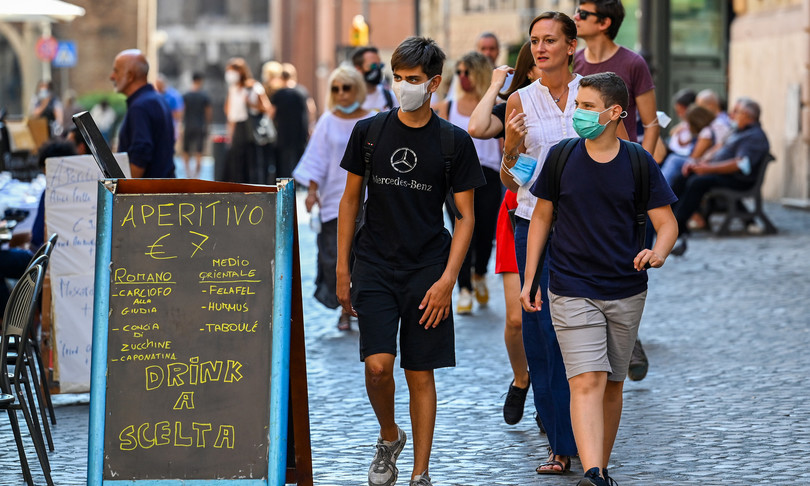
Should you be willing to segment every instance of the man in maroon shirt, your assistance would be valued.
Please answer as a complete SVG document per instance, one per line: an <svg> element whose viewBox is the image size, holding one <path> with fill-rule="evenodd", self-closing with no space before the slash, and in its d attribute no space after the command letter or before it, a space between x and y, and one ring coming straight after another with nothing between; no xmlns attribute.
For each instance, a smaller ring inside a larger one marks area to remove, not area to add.
<svg viewBox="0 0 810 486"><path fill-rule="evenodd" d="M637 110L644 127L644 135L642 144L648 152L653 153L660 132L656 112L655 87L647 64L640 55L614 42L624 17L625 13L621 0L580 0L578 9L574 17L578 31L578 36L586 42L586 48L575 53L574 62L574 72L584 76L604 72L612 71L619 75L627 86L629 94L628 115L624 120L626 130L631 141L637 141L636 116Z"/></svg>

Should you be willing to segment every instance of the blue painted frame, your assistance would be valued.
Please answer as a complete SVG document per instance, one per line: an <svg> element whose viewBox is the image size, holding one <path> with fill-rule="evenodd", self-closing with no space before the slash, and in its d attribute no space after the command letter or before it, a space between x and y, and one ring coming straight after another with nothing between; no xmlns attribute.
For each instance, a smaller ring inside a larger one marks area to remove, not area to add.
<svg viewBox="0 0 810 486"><path fill-rule="evenodd" d="M283 486L286 480L287 442L289 407L289 377L290 337L294 239L294 185L291 180L280 180L277 186L274 268L274 286L270 396L268 458L267 479L212 479L196 480L158 479L138 480L103 480L107 349L111 249L112 239L113 190L115 180L100 180L98 188L95 289L93 320L88 460L87 486Z"/></svg>

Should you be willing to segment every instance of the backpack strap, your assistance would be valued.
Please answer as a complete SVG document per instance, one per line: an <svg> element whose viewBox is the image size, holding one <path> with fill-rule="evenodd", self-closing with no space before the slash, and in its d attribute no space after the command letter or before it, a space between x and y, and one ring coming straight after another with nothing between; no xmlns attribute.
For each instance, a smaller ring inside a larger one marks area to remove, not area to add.
<svg viewBox="0 0 810 486"><path fill-rule="evenodd" d="M560 141L552 150L545 163L551 164L548 170L551 177L547 180L551 185L549 188L549 192L553 206L552 230L557 218L557 209L560 193L560 189L562 173L565 166L572 151L580 139L578 138L568 138Z"/></svg>
<svg viewBox="0 0 810 486"><path fill-rule="evenodd" d="M646 228L647 218L647 206L650 195L650 182L649 167L645 155L645 151L639 144L622 140L621 142L628 148L635 186L634 196L635 220L637 232L636 237L639 250L643 249L645 245Z"/></svg>
<svg viewBox="0 0 810 486"><path fill-rule="evenodd" d="M560 193L560 189L562 173L565 166L572 151L581 138L569 138L562 140L552 149L545 162L548 166L547 171L550 176L547 181L549 192L553 206L552 222L549 234L552 232L557 218L557 209ZM539 287L540 278L545 259L547 244L542 250L535 274L530 289L530 295L533 300Z"/></svg>
<svg viewBox="0 0 810 486"><path fill-rule="evenodd" d="M439 117L440 127L441 148L445 169L445 192L446 194L445 203L456 219L461 220L463 216L458 209L454 201L451 180L451 169L455 148L454 132L455 126L450 122Z"/></svg>
<svg viewBox="0 0 810 486"><path fill-rule="evenodd" d="M360 203L355 221L355 235L364 223L366 189L370 178L372 166L372 157L381 132L388 120L389 116L398 110L389 110L391 111L377 113L372 120L363 143L362 150L365 169L360 194Z"/></svg>

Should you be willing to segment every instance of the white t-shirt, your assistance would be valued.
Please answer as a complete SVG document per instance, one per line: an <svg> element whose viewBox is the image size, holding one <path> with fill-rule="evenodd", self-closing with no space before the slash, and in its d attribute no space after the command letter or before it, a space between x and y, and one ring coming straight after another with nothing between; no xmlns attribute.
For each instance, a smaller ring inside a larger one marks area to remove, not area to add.
<svg viewBox="0 0 810 486"><path fill-rule="evenodd" d="M388 110L387 101L383 92L385 90L389 91L393 104L393 108L398 107L399 105L398 101L392 90L380 84L373 93L369 92L362 106L363 109L380 112Z"/></svg>
<svg viewBox="0 0 810 486"><path fill-rule="evenodd" d="M501 154L499 139L482 139L472 138L481 166L489 168L497 172L500 172ZM450 101L450 108L447 120L466 131L468 130L470 117L460 114L458 110L458 103L454 101Z"/></svg>
<svg viewBox="0 0 810 486"><path fill-rule="evenodd" d="M251 104L256 104L260 95L265 93L264 87L258 82L254 82L252 89L237 85L231 85L228 89L228 109L226 116L228 122L236 123L248 120L248 96ZM251 109L250 111L252 114L255 110Z"/></svg>
<svg viewBox="0 0 810 486"><path fill-rule="evenodd" d="M312 180L317 183L320 203L320 217L323 222L327 222L337 218L340 200L345 188L347 176L347 172L339 166L355 124L360 120L373 116L375 112L370 112L364 117L349 119L340 118L331 112L325 112L317 122L303 155L292 174L293 178L300 184L307 188Z"/></svg>
<svg viewBox="0 0 810 486"><path fill-rule="evenodd" d="M574 101L578 92L581 75L575 74L574 78L568 85L568 96L564 113L553 100L547 88L538 80L518 91L522 105L523 111L526 115L526 125L529 131L524 140L527 155L538 160L530 181L519 187L517 195L518 207L515 214L523 219L530 220L536 203L536 197L531 194L529 190L534 183L540 172L551 147L565 138L578 137L573 128L572 120L575 109Z"/></svg>

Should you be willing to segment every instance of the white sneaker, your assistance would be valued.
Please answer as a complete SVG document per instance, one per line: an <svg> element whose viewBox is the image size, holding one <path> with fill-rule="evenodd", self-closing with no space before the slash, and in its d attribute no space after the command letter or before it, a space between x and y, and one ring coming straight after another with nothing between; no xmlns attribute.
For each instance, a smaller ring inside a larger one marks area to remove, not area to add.
<svg viewBox="0 0 810 486"><path fill-rule="evenodd" d="M458 297L456 310L457 314L471 314L472 308L472 294L469 289L463 288L458 292Z"/></svg>
<svg viewBox="0 0 810 486"><path fill-rule="evenodd" d="M409 486L432 486L432 481L425 470L422 474L415 476L415 478L410 481Z"/></svg>
<svg viewBox="0 0 810 486"><path fill-rule="evenodd" d="M486 276L473 275L471 280L475 295L475 297L479 305L484 306L488 304L489 295L486 283Z"/></svg>
<svg viewBox="0 0 810 486"><path fill-rule="evenodd" d="M406 435L402 429L398 427L398 439L389 445L379 436L376 445L376 452L368 473L368 486L391 486L395 484L398 476L398 469L396 466L396 462L406 443Z"/></svg>

